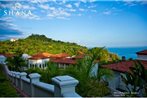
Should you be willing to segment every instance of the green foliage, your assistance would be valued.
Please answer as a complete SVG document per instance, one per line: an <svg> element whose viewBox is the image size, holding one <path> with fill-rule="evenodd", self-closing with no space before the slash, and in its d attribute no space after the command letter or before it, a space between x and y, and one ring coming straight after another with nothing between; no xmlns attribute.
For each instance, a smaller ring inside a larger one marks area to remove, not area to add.
<svg viewBox="0 0 147 98"><path fill-rule="evenodd" d="M86 96L89 97L99 97L97 96L101 97L99 96L103 97L102 96L110 94L110 90L108 88L104 83L95 81L94 80L90 80L92 81L87 82L86 87L87 85L87 90L85 91L89 91L85 93L87 93ZM85 87L85 89L86 89L86 88Z"/></svg>
<svg viewBox="0 0 147 98"><path fill-rule="evenodd" d="M42 35L32 34L32 35L24 39L20 39L14 42L8 41L0 41L0 53L8 53L19 54L26 53L30 55L35 54L41 52L45 52L54 53L52 54L60 53L64 52L69 54L71 55L75 55L79 52L78 51L85 53L89 52L88 51L88 49L86 47L75 44L77 43L73 43L58 41L54 40L50 38L48 38L44 35ZM110 53L109 53L107 49L102 49L102 52L101 49L102 48L96 47L89 50L92 52L101 51L101 53L99 55L95 54L95 56L96 56L102 61L106 63L109 61L116 61L118 60L118 56L114 54Z"/></svg>
<svg viewBox="0 0 147 98"><path fill-rule="evenodd" d="M37 67L28 69L26 72L29 74L34 73L39 73L41 76L41 81L48 83L51 83L51 78L56 76L61 74L59 73L61 72L59 68L58 69L57 64L50 62L48 62L46 63L47 67L46 69L41 69Z"/></svg>
<svg viewBox="0 0 147 98"><path fill-rule="evenodd" d="M120 58L115 54L109 53L110 52L106 49L104 48L106 47L95 47L91 49L89 49L88 53L90 56L91 57L96 59L97 61L98 59L100 64L105 64L119 61Z"/></svg>
<svg viewBox="0 0 147 98"><path fill-rule="evenodd" d="M97 78L99 81L103 78L101 77L106 77L108 79L112 79L113 75L113 71L109 69L103 68L100 67L100 71L99 69L97 75L98 73L97 77L98 76Z"/></svg>
<svg viewBox="0 0 147 98"><path fill-rule="evenodd" d="M21 56L21 53L20 55L16 55L13 57L8 57L6 60L8 67L12 70L19 71L23 71L23 67L27 66L26 62L25 61Z"/></svg>
<svg viewBox="0 0 147 98"><path fill-rule="evenodd" d="M108 77L110 78L113 74L112 71L105 69L99 68L97 76L91 76L91 72L93 67L94 67L96 63L95 64L95 60L99 59L101 51L104 49L102 48L100 49L92 50L94 49L92 49L88 51L88 54L90 54L83 59L78 61L78 62L75 66L71 66L67 68L64 70L64 74L67 74L74 77L79 80L79 83L77 88L77 92L82 96L89 96L87 97L94 96L104 96L110 93L110 91L107 86L106 86L104 82L100 82L100 81L103 76Z"/></svg>
<svg viewBox="0 0 147 98"><path fill-rule="evenodd" d="M136 96L138 95L136 94L131 95L133 94L130 92L137 92L138 93L141 89L145 89L145 91L146 93L147 91L147 69L146 71L143 65L140 61L136 61L138 62L135 62L134 67L131 67L130 70L131 72L130 73L126 73L126 76L121 76L123 81L126 85L126 89L127 88L129 92L128 96ZM130 85L133 87L131 88L127 87ZM145 93L145 95L143 96L147 96L147 94Z"/></svg>
<svg viewBox="0 0 147 98"><path fill-rule="evenodd" d="M11 86L10 82L3 73L2 71L2 67L1 69L2 65L0 65L0 97L18 97L18 95L15 89Z"/></svg>
<svg viewBox="0 0 147 98"><path fill-rule="evenodd" d="M87 50L87 48L76 44L77 43L73 43L58 41L54 40L50 38L48 38L44 35L38 35L32 34L32 35L24 39L20 39L14 42L6 41L0 41L0 53L10 53L17 54L22 53L20 52L26 53L30 55L41 52L45 52L54 53L54 54L63 52L67 53L71 55L75 55L79 50L82 52L86 52Z"/></svg>
<svg viewBox="0 0 147 98"><path fill-rule="evenodd" d="M105 96L109 94L110 92L109 88L107 86L104 82L100 82L100 81L103 76L108 77L110 78L113 74L111 70L99 68L99 70L97 76L90 76L92 68L95 66L95 60L97 60L99 56L99 54L103 49L103 48L101 49L93 50L89 50L87 56L84 58L80 60L78 60L76 65L70 66L63 70L64 69L59 69L56 64L51 62L47 63L48 65L47 69L40 70L39 68L35 69L29 69L28 72L36 72L40 73L42 77L41 78L42 81L49 83L51 82L51 78L60 75L69 75L79 80L79 83L77 87L77 92L82 96Z"/></svg>
<svg viewBox="0 0 147 98"><path fill-rule="evenodd" d="M57 64L52 62L48 62L47 64L47 68L44 70L44 74L43 75L44 79L43 80L47 82L51 83L51 78L56 76L59 75L60 75L60 70L57 65Z"/></svg>

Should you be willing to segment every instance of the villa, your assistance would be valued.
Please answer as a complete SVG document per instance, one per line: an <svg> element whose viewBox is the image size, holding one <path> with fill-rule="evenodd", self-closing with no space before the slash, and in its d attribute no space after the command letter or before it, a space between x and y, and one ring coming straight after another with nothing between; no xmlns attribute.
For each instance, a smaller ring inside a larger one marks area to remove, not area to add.
<svg viewBox="0 0 147 98"><path fill-rule="evenodd" d="M46 63L48 62L52 62L56 63L59 68L63 68L64 69L69 66L71 65L75 65L76 64L76 60L84 58L84 55L80 54L79 55L71 56L70 55L65 53L53 54L46 52L41 52L43 53L38 53L31 56L27 54L22 54L22 58L25 60L28 65L28 68L34 68L38 67L39 68L44 69L48 66L47 65ZM4 64L7 57L12 57L15 55L11 54L0 54L0 63Z"/></svg>
<svg viewBox="0 0 147 98"><path fill-rule="evenodd" d="M147 60L147 50L145 50L137 52L137 59L140 60Z"/></svg>
<svg viewBox="0 0 147 98"><path fill-rule="evenodd" d="M136 60L132 60L128 61L124 60L122 62L116 63L105 65L101 66L104 68L107 68L112 70L114 72L114 76L113 79L107 80L109 83L109 87L114 90L116 90L127 91L126 87L123 81L122 80L121 75L126 75L124 74L130 72L129 68L132 67L133 67L134 63L135 65ZM141 51L136 53L138 58L136 59L139 60L144 66L146 70L147 68L147 50L143 50L145 51Z"/></svg>
<svg viewBox="0 0 147 98"><path fill-rule="evenodd" d="M57 55L62 55L62 57L59 58L59 57L57 58L57 57L55 57L51 59L51 62L57 63L57 64L59 68L62 68L65 69L67 67L75 65L77 63L77 60L84 58L85 56L84 54L75 55L70 57L68 54L65 54L65 53L63 54L63 53ZM64 56L64 57L63 57Z"/></svg>
<svg viewBox="0 0 147 98"><path fill-rule="evenodd" d="M29 68L34 67L32 68L38 67L43 69L47 67L47 64L46 63L50 61L56 63L57 63L58 67L60 68L64 68L69 65L71 64L75 64L75 61L71 59L71 58L68 54L64 53L56 54L52 54L45 52L41 53L40 53L33 55L29 58L28 59L28 66Z"/></svg>
<svg viewBox="0 0 147 98"><path fill-rule="evenodd" d="M44 68L42 69L46 68L46 62L47 62L51 59L49 57L53 55L53 54L48 53L46 52L42 52L44 53L40 53L33 55L29 58L28 59L28 67L31 68L31 67L36 68L34 67Z"/></svg>

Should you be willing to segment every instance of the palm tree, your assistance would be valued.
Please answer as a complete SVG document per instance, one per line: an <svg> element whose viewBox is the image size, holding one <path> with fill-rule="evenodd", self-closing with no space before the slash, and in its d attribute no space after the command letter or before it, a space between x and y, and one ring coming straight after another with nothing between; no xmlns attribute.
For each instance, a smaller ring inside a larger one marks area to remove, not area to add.
<svg viewBox="0 0 147 98"><path fill-rule="evenodd" d="M77 64L68 68L64 71L64 74L67 74L72 76L79 80L78 88L77 91L83 96L102 96L109 93L109 90L106 85L103 84L105 83L100 83L101 77L105 75L107 78L107 76L111 76L111 75L108 70L109 69L107 69L98 68L97 72L98 71L96 75L91 75L91 72L96 65L97 62L96 61L100 59L100 54L103 49L104 48L93 48L95 49L90 49L88 52L86 57L82 59L77 61ZM99 88L100 87L102 88Z"/></svg>
<svg viewBox="0 0 147 98"><path fill-rule="evenodd" d="M143 65L140 61L136 61L138 62L135 62L134 67L131 67L130 70L131 72L130 73L126 73L126 76L121 76L123 81L126 85L126 89L127 88L129 92L129 96L138 96L138 92L142 89L146 90L144 91L147 92L147 69L146 71ZM132 92L136 92L137 93L132 95L131 91ZM145 94L144 92L144 96L147 96L146 92ZM130 84L132 87L131 89L129 86Z"/></svg>

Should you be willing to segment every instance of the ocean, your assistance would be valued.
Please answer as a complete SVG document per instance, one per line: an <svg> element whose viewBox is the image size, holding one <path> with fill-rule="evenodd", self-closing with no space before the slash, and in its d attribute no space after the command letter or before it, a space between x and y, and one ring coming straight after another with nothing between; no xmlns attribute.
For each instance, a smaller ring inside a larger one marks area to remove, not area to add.
<svg viewBox="0 0 147 98"><path fill-rule="evenodd" d="M136 59L137 57L136 52L141 51L147 49L147 46L143 46L145 47L118 47L120 48L116 47L110 47L106 49L110 50L108 51L116 54L120 57L125 56L127 60L128 59L131 58Z"/></svg>

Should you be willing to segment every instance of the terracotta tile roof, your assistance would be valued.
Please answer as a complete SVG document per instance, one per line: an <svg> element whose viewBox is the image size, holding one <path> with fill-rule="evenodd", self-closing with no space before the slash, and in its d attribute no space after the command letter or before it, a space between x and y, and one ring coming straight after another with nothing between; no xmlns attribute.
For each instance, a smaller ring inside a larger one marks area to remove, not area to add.
<svg viewBox="0 0 147 98"><path fill-rule="evenodd" d="M2 55L6 57L11 57L16 56L14 54L6 53L1 53L0 55Z"/></svg>
<svg viewBox="0 0 147 98"><path fill-rule="evenodd" d="M69 55L65 53L59 53L61 54L56 54L49 57L53 58L64 58L69 57Z"/></svg>
<svg viewBox="0 0 147 98"><path fill-rule="evenodd" d="M64 58L69 57L69 55L65 53L56 54L52 54L45 52L41 53L40 53L33 55L31 55L33 56L28 59L32 59L35 60L39 59L52 58Z"/></svg>
<svg viewBox="0 0 147 98"><path fill-rule="evenodd" d="M63 64L76 64L76 61L72 59L68 58L64 58L60 59L51 59L52 62Z"/></svg>
<svg viewBox="0 0 147 98"><path fill-rule="evenodd" d="M42 57L44 56L40 57L39 56L37 57L30 57L29 59L34 60L45 59L49 57Z"/></svg>
<svg viewBox="0 0 147 98"><path fill-rule="evenodd" d="M79 55L77 55L71 58L75 59L80 59L84 58L85 55L81 54Z"/></svg>
<svg viewBox="0 0 147 98"><path fill-rule="evenodd" d="M144 51L140 51L135 54L142 55L147 55L147 50L142 50Z"/></svg>
<svg viewBox="0 0 147 98"><path fill-rule="evenodd" d="M48 52L42 52L44 53L39 53L31 56L29 59L37 60L38 59L43 59L48 58L54 55L55 54L46 53Z"/></svg>
<svg viewBox="0 0 147 98"><path fill-rule="evenodd" d="M55 54L46 53L48 52L42 52L44 53L40 53L33 55L32 56L32 57L39 56L49 57Z"/></svg>
<svg viewBox="0 0 147 98"><path fill-rule="evenodd" d="M135 60L133 61L125 61L117 63L105 65L102 65L102 67L111 69L112 70L122 72L129 72L129 68L132 67L134 66L132 65L134 65L136 61ZM140 60L142 61L141 62L144 66L146 70L147 68L147 61Z"/></svg>

